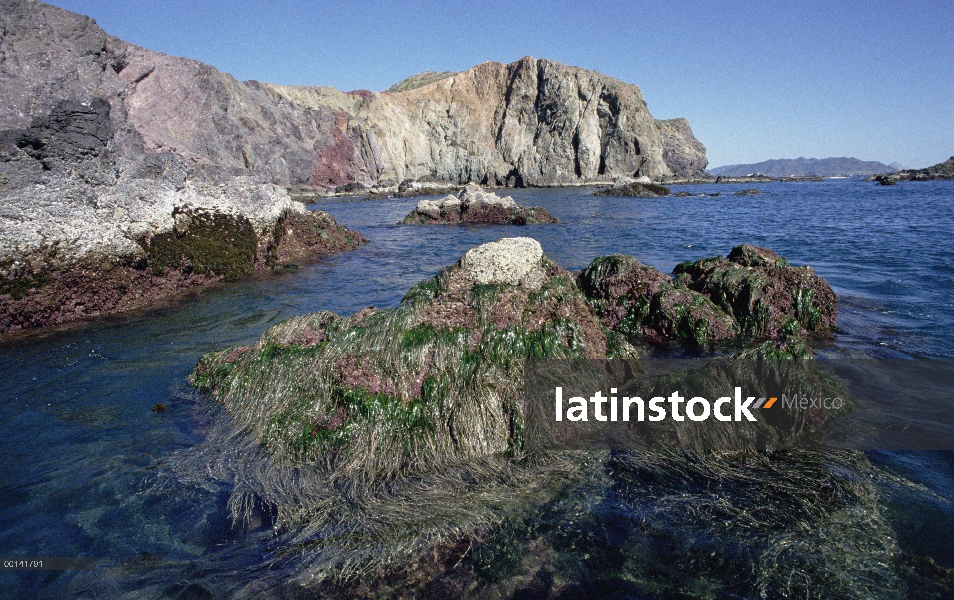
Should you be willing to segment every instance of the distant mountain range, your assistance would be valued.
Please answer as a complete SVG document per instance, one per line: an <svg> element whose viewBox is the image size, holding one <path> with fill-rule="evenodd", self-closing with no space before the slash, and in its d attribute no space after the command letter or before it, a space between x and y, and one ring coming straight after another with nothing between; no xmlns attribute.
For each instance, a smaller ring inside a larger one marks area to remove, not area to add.
<svg viewBox="0 0 954 600"><path fill-rule="evenodd" d="M795 159L781 159L769 160L758 163L730 165L709 169L710 174L718 176L730 176L734 177L760 174L771 177L808 176L824 177L829 176L867 176L875 174L897 172L902 167L896 163L889 165L874 161L862 161L856 158L842 157L836 157L820 159L799 157Z"/></svg>

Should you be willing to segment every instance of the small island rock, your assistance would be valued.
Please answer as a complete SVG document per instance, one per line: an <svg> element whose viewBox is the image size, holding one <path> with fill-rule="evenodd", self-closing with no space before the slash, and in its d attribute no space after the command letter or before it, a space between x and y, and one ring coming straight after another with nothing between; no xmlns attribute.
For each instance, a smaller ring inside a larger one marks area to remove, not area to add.
<svg viewBox="0 0 954 600"><path fill-rule="evenodd" d="M519 206L509 195L502 198L491 192L487 192L478 185L471 182L457 195L452 194L437 200L421 199L416 208L402 220L400 224L455 224L459 223L482 224L504 224L523 225L541 223L555 223L559 221L544 209L537 207Z"/></svg>

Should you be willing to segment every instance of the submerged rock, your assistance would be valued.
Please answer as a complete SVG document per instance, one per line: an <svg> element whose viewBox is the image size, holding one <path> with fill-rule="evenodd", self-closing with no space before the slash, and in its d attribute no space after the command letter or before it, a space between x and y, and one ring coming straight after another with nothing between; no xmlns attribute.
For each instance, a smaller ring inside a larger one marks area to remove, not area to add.
<svg viewBox="0 0 954 600"><path fill-rule="evenodd" d="M655 197L668 196L670 193L670 189L664 186L652 183L644 182L636 182L597 191L594 196L636 197Z"/></svg>
<svg viewBox="0 0 954 600"><path fill-rule="evenodd" d="M536 207L519 206L511 197L507 196L502 198L493 193L484 191L480 186L470 183L457 195L450 195L438 200L422 199L411 213L400 222L404 224L453 224L460 223L483 224L504 224L523 225L541 223L555 223L559 221L542 208Z"/></svg>
<svg viewBox="0 0 954 600"><path fill-rule="evenodd" d="M739 196L756 195L760 195L764 193L757 189L751 188L749 189L743 189L735 192L734 195Z"/></svg>

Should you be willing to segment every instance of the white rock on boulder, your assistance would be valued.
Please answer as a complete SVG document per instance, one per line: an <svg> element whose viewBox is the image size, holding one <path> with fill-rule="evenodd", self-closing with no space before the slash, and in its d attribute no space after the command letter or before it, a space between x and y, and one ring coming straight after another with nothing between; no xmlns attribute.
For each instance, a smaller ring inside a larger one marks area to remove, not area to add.
<svg viewBox="0 0 954 600"><path fill-rule="evenodd" d="M473 183L469 183L457 196L463 204L483 204L498 205L507 208L514 208L517 206L513 198L508 196L502 198L491 192L486 192L477 184ZM446 200L454 196L449 196Z"/></svg>
<svg viewBox="0 0 954 600"><path fill-rule="evenodd" d="M522 283L530 288L538 288L545 278L541 262L543 254L541 246L535 239L524 237L505 238L476 247L467 251L460 260L460 267L471 275L477 284L502 284L517 285Z"/></svg>
<svg viewBox="0 0 954 600"><path fill-rule="evenodd" d="M440 212L443 205L443 201L435 201L427 199L420 199L416 208L417 212L428 215L434 218L439 218Z"/></svg>
<svg viewBox="0 0 954 600"><path fill-rule="evenodd" d="M508 196L502 198L491 192L486 192L478 185L470 182L463 190L456 195L451 194L439 200L431 200L423 199L418 202L417 207L418 212L438 218L441 211L458 211L473 205L487 205L500 206L506 209L516 209L517 205L513 198Z"/></svg>

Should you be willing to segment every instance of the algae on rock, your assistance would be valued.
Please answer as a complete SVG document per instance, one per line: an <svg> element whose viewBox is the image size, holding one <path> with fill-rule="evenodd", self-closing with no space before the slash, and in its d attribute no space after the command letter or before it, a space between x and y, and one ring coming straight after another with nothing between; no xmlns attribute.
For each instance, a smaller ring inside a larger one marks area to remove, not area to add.
<svg viewBox="0 0 954 600"><path fill-rule="evenodd" d="M348 318L323 311L291 318L268 329L257 343L206 355L190 380L225 405L236 430L228 444L239 484L229 507L239 512L259 499L274 506L279 522L292 530L294 552L301 557L299 583L333 595L357 584L383 593L393 588L383 575L404 564L431 575L407 583L407 590L426 593L428 580L464 580L478 593L512 595L528 582L519 572L519 556L567 567L553 589L563 589L590 572L634 582L632 589L651 596L674 577L653 558L656 545L675 542L681 550L669 554L679 570L703 568L711 589L782 595L808 590L790 574L805 569L850 595L894 584L889 569L873 567L893 543L881 526L862 536L852 527L877 508L869 480L871 465L859 454L784 450L790 438L824 425L828 411L779 415L779 422L754 429L731 423L727 434L700 431L697 423L674 424L654 437L658 444L645 452L525 452L523 376L528 358L634 358L645 339L677 340L700 347L716 339L712 323L723 323L727 342L746 335L735 319L706 293L685 286L697 282L685 268L675 280L626 256L599 257L577 277L555 265L532 239L517 238L484 245L409 291L396 308L385 310L366 309ZM780 257L756 247L733 249L731 264L778 286L803 280ZM810 356L800 331L745 342L746 357ZM793 372L812 394L828 395L837 383L816 372L811 361L781 361L776 370ZM610 496L635 512L611 513L625 536L599 536L605 513L585 508ZM719 387L738 378L736 363L716 361L697 378L698 385ZM823 311L811 331L824 329L833 308L805 295L783 308L794 318L814 307ZM772 556L751 578L739 575L739 567L765 555ZM647 395L668 385L665 376L641 380ZM701 275L727 260L698 261Z"/></svg>
<svg viewBox="0 0 954 600"><path fill-rule="evenodd" d="M803 334L826 332L833 329L837 316L837 299L828 284L809 267L793 267L771 250L743 244L734 248L727 258L717 257L676 265L673 278L641 263L631 257L617 255L597 258L579 275L581 286L605 326L624 335L634 343L642 339L655 342L678 340L701 350L726 341L798 338Z"/></svg>
<svg viewBox="0 0 954 600"><path fill-rule="evenodd" d="M248 350L216 352L203 358L192 377L193 382L223 402L257 434L274 455L293 459L330 460L343 471L392 474L519 449L523 430L521 378L524 359L535 357L564 358L596 358L606 356L606 337L571 275L540 254L532 253L535 240L526 241L535 262L512 282L513 258L509 251L489 252L476 262L463 260L414 287L394 310L366 310L346 319L321 314L276 325Z"/></svg>
<svg viewBox="0 0 954 600"><path fill-rule="evenodd" d="M626 256L599 257L576 278L543 255L538 241L512 237L469 250L458 262L411 289L394 310L366 309L347 319L324 313L294 318L268 330L255 346L206 355L196 368L191 381L230 407L276 456L300 460L324 459L347 472L396 474L521 448L523 419L522 378L525 358L633 358L645 342L676 342L701 350L722 343L748 341L741 357L800 357L810 355L799 335L806 331L821 331L834 325L835 297L826 283L807 268L794 268L769 250L744 245L733 249L729 259L707 259L677 267L675 280ZM718 268L733 275L719 279Z"/></svg>

